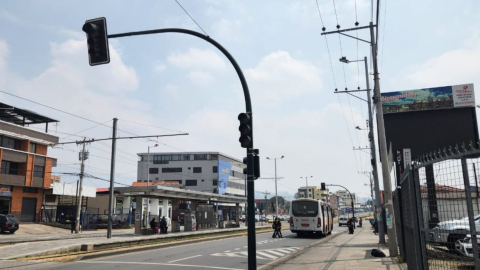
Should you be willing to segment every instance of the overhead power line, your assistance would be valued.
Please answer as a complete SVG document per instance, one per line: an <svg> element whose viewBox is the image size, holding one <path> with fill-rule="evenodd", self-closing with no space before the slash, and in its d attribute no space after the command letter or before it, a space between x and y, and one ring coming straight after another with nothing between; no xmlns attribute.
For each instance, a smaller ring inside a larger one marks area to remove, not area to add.
<svg viewBox="0 0 480 270"><path fill-rule="evenodd" d="M207 37L208 35L204 30L194 19L181 4L176 0L175 0L177 3L184 11L192 20L202 31Z"/></svg>

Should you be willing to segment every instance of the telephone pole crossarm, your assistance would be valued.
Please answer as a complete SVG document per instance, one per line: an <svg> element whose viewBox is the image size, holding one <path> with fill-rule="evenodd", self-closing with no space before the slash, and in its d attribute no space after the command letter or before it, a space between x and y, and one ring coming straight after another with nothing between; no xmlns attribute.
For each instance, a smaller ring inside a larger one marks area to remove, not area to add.
<svg viewBox="0 0 480 270"><path fill-rule="evenodd" d="M343 93L358 92L363 92L370 91L370 89L361 89L357 90L352 90L338 91L334 91L334 93ZM352 62L357 62L355 61L349 61Z"/></svg>
<svg viewBox="0 0 480 270"><path fill-rule="evenodd" d="M323 35L334 34L338 33L339 34L345 32L354 31L358 30L367 29L371 27L369 26L363 26L361 27L351 28L347 29L331 31L329 32L324 32L320 34ZM376 27L376 25L372 25L375 27Z"/></svg>
<svg viewBox="0 0 480 270"><path fill-rule="evenodd" d="M120 137L116 138L117 140L120 139L129 139L148 138L168 137L187 135L189 135L189 133L180 133L178 134L172 134L154 135L136 136L124 137ZM90 143L98 141L101 141L112 140L112 138L102 138L100 139L94 139L79 141L65 142L53 144L49 145L52 146L69 144L77 144Z"/></svg>

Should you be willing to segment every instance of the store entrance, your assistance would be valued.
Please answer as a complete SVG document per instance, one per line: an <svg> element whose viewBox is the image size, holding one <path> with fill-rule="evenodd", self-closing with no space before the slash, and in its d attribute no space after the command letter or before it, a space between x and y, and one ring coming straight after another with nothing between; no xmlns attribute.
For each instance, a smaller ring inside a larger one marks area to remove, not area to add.
<svg viewBox="0 0 480 270"><path fill-rule="evenodd" d="M0 197L0 214L8 214L10 213L11 199L10 197Z"/></svg>

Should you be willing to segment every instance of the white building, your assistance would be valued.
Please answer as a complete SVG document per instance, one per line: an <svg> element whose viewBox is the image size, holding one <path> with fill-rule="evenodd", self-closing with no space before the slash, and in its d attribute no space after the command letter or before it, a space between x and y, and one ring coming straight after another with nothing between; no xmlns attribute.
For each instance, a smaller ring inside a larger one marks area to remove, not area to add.
<svg viewBox="0 0 480 270"><path fill-rule="evenodd" d="M246 194L245 177L242 170L247 167L239 160L218 152L188 152L160 153L151 153L148 159L148 153L139 153L140 160L138 164L137 182L147 182L147 170L149 170L149 180L162 180L166 182L172 181L177 181L188 190L192 190L215 193L224 195L243 196Z"/></svg>
<svg viewBox="0 0 480 270"><path fill-rule="evenodd" d="M352 204L352 199L347 191L343 190L340 190L336 192L336 195L342 198L343 204L344 205L338 204L339 208L342 207L350 207ZM356 197L355 193L352 193L353 200L353 204L356 204Z"/></svg>

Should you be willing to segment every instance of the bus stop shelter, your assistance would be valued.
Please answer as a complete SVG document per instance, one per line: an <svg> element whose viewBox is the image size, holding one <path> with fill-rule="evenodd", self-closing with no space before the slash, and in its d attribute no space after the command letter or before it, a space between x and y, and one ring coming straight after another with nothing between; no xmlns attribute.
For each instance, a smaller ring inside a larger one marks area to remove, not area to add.
<svg viewBox="0 0 480 270"><path fill-rule="evenodd" d="M144 214L143 200L148 198L147 204L151 205L149 213L157 213L160 211L163 213L168 213L168 200L172 200L172 208L176 205L178 201L188 201L190 204L190 211L197 216L205 214L196 210L203 205L209 205L221 203L235 204L236 216L235 223L239 225L239 205L246 203L246 197L242 196L234 196L190 190L169 187L158 185L152 186L128 187L118 187L114 189L117 196L135 198L137 205L135 215L135 234L145 234L147 230L142 230L142 218L149 215ZM162 201L161 210L159 208L159 202Z"/></svg>

